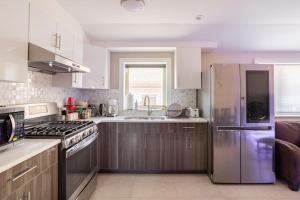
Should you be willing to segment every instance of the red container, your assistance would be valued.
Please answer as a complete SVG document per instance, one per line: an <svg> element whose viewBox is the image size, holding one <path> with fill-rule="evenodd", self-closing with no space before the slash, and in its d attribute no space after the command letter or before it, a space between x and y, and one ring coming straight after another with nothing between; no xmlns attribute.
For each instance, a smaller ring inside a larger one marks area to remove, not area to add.
<svg viewBox="0 0 300 200"><path fill-rule="evenodd" d="M67 100L67 105L73 105L73 98L72 97L68 97Z"/></svg>

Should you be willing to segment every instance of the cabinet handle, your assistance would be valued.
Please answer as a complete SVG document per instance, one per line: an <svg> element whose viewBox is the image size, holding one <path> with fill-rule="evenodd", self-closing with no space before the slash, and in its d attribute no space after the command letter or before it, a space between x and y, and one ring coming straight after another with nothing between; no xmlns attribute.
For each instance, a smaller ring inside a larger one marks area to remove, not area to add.
<svg viewBox="0 0 300 200"><path fill-rule="evenodd" d="M185 140L186 146L185 144L186 147L184 148L188 149L188 135L187 137L186 135Z"/></svg>
<svg viewBox="0 0 300 200"><path fill-rule="evenodd" d="M54 33L55 41L54 47L57 48L58 48L58 34L56 33L55 35Z"/></svg>
<svg viewBox="0 0 300 200"><path fill-rule="evenodd" d="M59 35L58 38L58 49L61 50L61 35Z"/></svg>
<svg viewBox="0 0 300 200"><path fill-rule="evenodd" d="M190 138L190 149L192 149L192 136L188 137Z"/></svg>
<svg viewBox="0 0 300 200"><path fill-rule="evenodd" d="M183 129L195 129L195 127L183 127Z"/></svg>
<svg viewBox="0 0 300 200"><path fill-rule="evenodd" d="M16 181L30 172L37 168L37 165L34 166L22 172L18 175L11 179L12 182L15 182Z"/></svg>

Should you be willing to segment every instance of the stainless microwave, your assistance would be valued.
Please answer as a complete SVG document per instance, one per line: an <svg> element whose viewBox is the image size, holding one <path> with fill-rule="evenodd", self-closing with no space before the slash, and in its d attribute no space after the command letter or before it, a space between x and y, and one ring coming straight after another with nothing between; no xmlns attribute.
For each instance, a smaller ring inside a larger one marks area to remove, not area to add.
<svg viewBox="0 0 300 200"><path fill-rule="evenodd" d="M21 139L24 138L24 109L19 107L0 107L0 149L6 148L4 147Z"/></svg>

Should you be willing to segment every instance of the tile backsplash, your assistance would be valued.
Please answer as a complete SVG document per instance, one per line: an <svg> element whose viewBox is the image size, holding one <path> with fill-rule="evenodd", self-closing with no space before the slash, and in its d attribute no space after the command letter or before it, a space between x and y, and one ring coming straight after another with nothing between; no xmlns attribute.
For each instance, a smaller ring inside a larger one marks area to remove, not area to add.
<svg viewBox="0 0 300 200"><path fill-rule="evenodd" d="M109 99L115 99L119 100L119 90L117 89L103 90L90 90L87 89L83 90L83 95L82 95L89 103L94 104L107 103ZM196 90L191 89L189 90L185 90L187 89L182 90L172 89L171 92L171 97L170 102L173 103L178 103L184 106L188 106L195 107L196 105Z"/></svg>
<svg viewBox="0 0 300 200"><path fill-rule="evenodd" d="M28 78L26 83L20 83L0 82L0 105L21 104L31 103L48 102L56 102L60 106L64 105L64 100L69 96L77 98L81 97L81 91L77 89L58 88L52 87L52 75L44 74L36 72L28 71Z"/></svg>
<svg viewBox="0 0 300 200"><path fill-rule="evenodd" d="M106 102L111 98L115 99L119 99L119 89L103 90L75 89L67 88L60 88L52 86L52 75L44 74L36 72L28 71L28 78L26 83L22 83L0 82L0 105L23 104L29 103L50 102L56 102L60 108L63 105L66 98L72 96L74 99L87 101L92 104L108 103ZM196 107L196 90L177 90L173 89L171 92L171 103L178 103L184 106Z"/></svg>

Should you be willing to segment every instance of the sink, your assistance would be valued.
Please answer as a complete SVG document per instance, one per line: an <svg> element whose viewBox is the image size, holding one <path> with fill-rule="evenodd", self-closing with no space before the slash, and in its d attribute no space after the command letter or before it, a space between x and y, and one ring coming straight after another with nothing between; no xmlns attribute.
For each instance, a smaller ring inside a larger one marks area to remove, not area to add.
<svg viewBox="0 0 300 200"><path fill-rule="evenodd" d="M140 116L131 116L129 117L124 117L125 120L165 120L166 118L167 117L161 116L154 117Z"/></svg>
<svg viewBox="0 0 300 200"><path fill-rule="evenodd" d="M151 120L165 120L167 118L164 116L160 116L162 117L157 116L159 117L150 117Z"/></svg>
<svg viewBox="0 0 300 200"><path fill-rule="evenodd" d="M125 120L148 120L151 118L147 117L143 117L135 116L132 116L128 117L124 117Z"/></svg>

